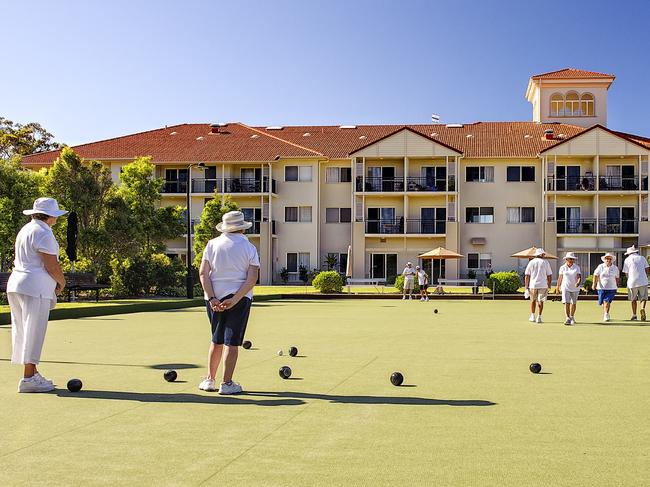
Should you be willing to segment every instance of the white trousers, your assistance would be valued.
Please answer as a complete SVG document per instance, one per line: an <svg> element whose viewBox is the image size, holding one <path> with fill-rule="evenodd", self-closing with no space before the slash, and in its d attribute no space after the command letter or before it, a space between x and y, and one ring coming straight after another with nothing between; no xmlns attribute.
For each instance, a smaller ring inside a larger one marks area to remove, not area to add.
<svg viewBox="0 0 650 487"><path fill-rule="evenodd" d="M7 294L10 307L12 326L12 364L39 364L48 323L49 313L52 306L52 300L45 298L36 297L11 292Z"/></svg>

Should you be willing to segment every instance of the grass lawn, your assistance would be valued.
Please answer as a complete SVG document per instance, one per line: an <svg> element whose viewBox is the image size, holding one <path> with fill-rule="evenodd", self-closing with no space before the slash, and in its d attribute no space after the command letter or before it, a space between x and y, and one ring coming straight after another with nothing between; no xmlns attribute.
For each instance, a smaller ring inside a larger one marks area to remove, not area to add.
<svg viewBox="0 0 650 487"><path fill-rule="evenodd" d="M592 301L579 304L576 327L563 326L561 304L548 302L544 325L530 325L524 301L447 301L437 299L428 303L378 300L320 301L283 300L255 303L247 334L254 348L241 351L237 377L247 392L234 398L198 391L209 335L204 310L198 308L51 322L40 369L63 388L46 395L19 395L15 391L20 369L9 364L11 327L0 325L0 398L4 418L0 424L0 485L84 485L372 486L387 485L486 486L648 486L650 479L650 353L650 323L627 322L630 306L619 299L612 306L613 323L602 325L600 309ZM75 395L64 388L70 377L82 378L85 389ZM404 373L407 387L393 387L387 378L395 369ZM167 384L161 374L172 363L179 373L179 381ZM300 357L276 356L277 349L298 346ZM293 380L282 380L276 371L284 364L292 366ZM528 371L530 362L541 362L544 373L535 376Z"/></svg>

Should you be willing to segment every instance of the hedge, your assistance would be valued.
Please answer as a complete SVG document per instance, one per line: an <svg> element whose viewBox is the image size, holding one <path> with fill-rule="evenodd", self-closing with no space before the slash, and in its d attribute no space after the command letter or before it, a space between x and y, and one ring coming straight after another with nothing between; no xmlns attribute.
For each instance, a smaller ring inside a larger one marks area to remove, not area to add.
<svg viewBox="0 0 650 487"><path fill-rule="evenodd" d="M339 293L342 291L344 283L342 278L338 272L334 271L325 271L317 273L311 285L322 293Z"/></svg>
<svg viewBox="0 0 650 487"><path fill-rule="evenodd" d="M495 294L515 294L521 285L519 275L514 270L509 272L498 272L492 273L490 277L487 281L487 285L490 290L494 291Z"/></svg>
<svg viewBox="0 0 650 487"><path fill-rule="evenodd" d="M398 275L395 280L394 287L400 291L404 290L403 289L404 284L405 276L401 275ZM419 293L420 291L419 285L417 279L415 279L414 288L413 292L415 293Z"/></svg>

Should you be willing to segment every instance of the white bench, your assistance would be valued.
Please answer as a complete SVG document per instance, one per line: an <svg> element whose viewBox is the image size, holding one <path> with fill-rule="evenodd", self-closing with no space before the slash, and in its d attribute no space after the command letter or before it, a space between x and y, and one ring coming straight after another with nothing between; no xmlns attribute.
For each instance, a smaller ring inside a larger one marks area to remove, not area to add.
<svg viewBox="0 0 650 487"><path fill-rule="evenodd" d="M470 288L474 289L478 288L478 279L451 279L439 278L438 283L436 287L440 287L444 290L445 287L464 288Z"/></svg>
<svg viewBox="0 0 650 487"><path fill-rule="evenodd" d="M386 279L366 278L348 278L347 283L348 293L351 293L351 287L366 286L371 286L375 288L379 292L380 290L383 295L383 290L386 284Z"/></svg>

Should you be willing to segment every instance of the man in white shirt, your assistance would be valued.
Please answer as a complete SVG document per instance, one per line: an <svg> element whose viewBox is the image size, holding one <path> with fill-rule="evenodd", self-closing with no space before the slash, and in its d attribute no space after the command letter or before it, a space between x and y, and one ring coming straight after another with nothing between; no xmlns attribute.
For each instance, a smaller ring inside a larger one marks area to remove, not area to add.
<svg viewBox="0 0 650 487"><path fill-rule="evenodd" d="M610 313L611 303L615 298L620 278L619 269L614 264L616 256L610 253L606 253L601 259L603 263L595 269L594 274L592 289L597 291L598 295L598 304L603 307L603 321L610 322Z"/></svg>
<svg viewBox="0 0 650 487"><path fill-rule="evenodd" d="M631 321L637 320L637 301L641 301L641 307L640 312L642 321L646 321L646 314L645 310L648 297L648 270L650 266L645 258L639 255L638 249L634 246L628 248L626 254L627 258L624 261L622 272L627 275L628 300L631 301L632 313Z"/></svg>
<svg viewBox="0 0 650 487"><path fill-rule="evenodd" d="M46 333L50 310L55 307L56 296L60 294L65 286L65 279L58 262L59 246L51 229L59 217L68 212L59 209L57 201L50 198L38 198L33 205L33 209L22 211L26 215L30 215L33 219L21 229L16 237L14 267L7 284L7 296L10 308L12 325L12 364L23 364L24 368L23 378L19 382L18 392L48 392L54 389L53 383L41 375L37 369L40 359Z"/></svg>
<svg viewBox="0 0 650 487"><path fill-rule="evenodd" d="M558 272L557 292L561 292L562 302L565 306L566 318L565 325L575 325L575 312L580 289L580 284L582 279L580 267L575 263L576 259L575 253L567 252L564 258L565 264L561 266Z"/></svg>
<svg viewBox="0 0 650 487"><path fill-rule="evenodd" d="M428 286L429 282L427 273L422 269L418 266L416 266L416 271L418 279L419 288L420 288L421 301L429 301L428 292Z"/></svg>
<svg viewBox="0 0 650 487"><path fill-rule="evenodd" d="M414 282L416 271L413 267L411 262L407 262L407 264L402 273L404 277L403 294L403 299L404 301L408 290L408 300L412 299L412 295L414 288Z"/></svg>
<svg viewBox="0 0 650 487"><path fill-rule="evenodd" d="M530 309L531 313L529 319L530 322L542 323L542 314L545 300L546 301L551 283L552 270L548 261L544 258L546 254L543 248L538 248L535 252L534 257L528 264L525 270L525 288L531 299ZM536 307L538 311L537 318L535 318L535 313Z"/></svg>
<svg viewBox="0 0 650 487"><path fill-rule="evenodd" d="M208 315L211 324L212 338L209 350L208 367L208 375L199 386L199 390L216 391L215 379L217 370L223 354L223 373L219 394L237 394L242 392L242 386L232 379L238 356L238 347L242 345L249 317L253 294L252 290L258 278L260 264L257 250L242 233L253 225L245 221L243 213L239 211L232 211L223 215L222 220L215 228L223 234L209 241L203 253L199 274L204 293Z"/></svg>

